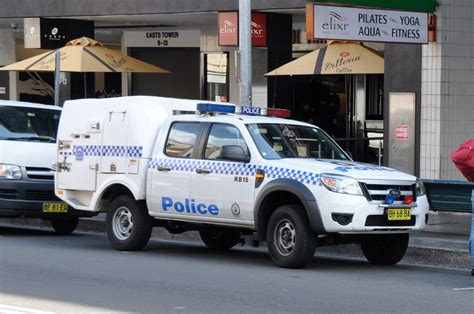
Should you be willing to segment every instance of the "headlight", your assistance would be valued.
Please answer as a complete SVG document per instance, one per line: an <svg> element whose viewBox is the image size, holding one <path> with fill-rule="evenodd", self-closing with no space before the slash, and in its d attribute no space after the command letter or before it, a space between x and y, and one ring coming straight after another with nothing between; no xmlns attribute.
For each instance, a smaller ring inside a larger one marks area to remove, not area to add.
<svg viewBox="0 0 474 314"><path fill-rule="evenodd" d="M422 196L426 194L426 190L424 185L422 181L423 180L417 179L416 184L416 196Z"/></svg>
<svg viewBox="0 0 474 314"><path fill-rule="evenodd" d="M339 193L355 195L363 195L361 188L358 181L350 177L338 175L327 174L323 174L319 176L321 182L328 190Z"/></svg>
<svg viewBox="0 0 474 314"><path fill-rule="evenodd" d="M22 177L21 169L19 166L13 165L4 164L0 164L0 179L21 179Z"/></svg>

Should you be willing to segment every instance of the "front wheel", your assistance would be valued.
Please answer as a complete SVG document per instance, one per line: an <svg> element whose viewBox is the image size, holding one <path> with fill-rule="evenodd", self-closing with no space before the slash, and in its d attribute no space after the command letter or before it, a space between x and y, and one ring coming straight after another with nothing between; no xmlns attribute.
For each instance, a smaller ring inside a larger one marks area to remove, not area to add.
<svg viewBox="0 0 474 314"><path fill-rule="evenodd" d="M404 256L408 246L409 238L409 234L395 234L391 235L375 235L370 237L362 242L361 245L362 252L369 262L375 265L393 265L399 262Z"/></svg>
<svg viewBox="0 0 474 314"><path fill-rule="evenodd" d="M51 220L51 224L57 235L67 235L72 233L76 228L78 224L79 219L76 217L72 217L74 218L65 218L55 219Z"/></svg>
<svg viewBox="0 0 474 314"><path fill-rule="evenodd" d="M302 207L297 205L285 205L276 209L270 218L267 227L266 238L270 255L274 263L280 267L293 268L299 268L303 267L313 258L316 245L316 239L311 229L307 218Z"/></svg>
<svg viewBox="0 0 474 314"><path fill-rule="evenodd" d="M106 224L107 235L110 242L113 247L118 250L133 251L144 249L150 238L152 229L152 218L148 215L146 207L141 203L136 202L135 200L126 195L122 195L117 197L113 200L107 213Z"/></svg>
<svg viewBox="0 0 474 314"><path fill-rule="evenodd" d="M241 235L239 231L231 229L212 229L210 230L203 230L199 231L201 239L206 246L211 249L216 250L227 250L233 247L241 241Z"/></svg>

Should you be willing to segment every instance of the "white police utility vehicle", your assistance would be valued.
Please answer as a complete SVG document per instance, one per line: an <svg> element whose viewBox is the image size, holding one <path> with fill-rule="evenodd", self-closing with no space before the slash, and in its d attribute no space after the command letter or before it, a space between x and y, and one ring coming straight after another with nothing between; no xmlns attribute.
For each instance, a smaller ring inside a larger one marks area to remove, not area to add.
<svg viewBox="0 0 474 314"><path fill-rule="evenodd" d="M260 240L266 240L272 259L279 267L303 267L313 256L316 246L345 243L360 243L364 254L373 264L394 264L401 260L406 251L410 232L426 228L429 206L422 183L413 176L385 167L356 163L323 131L314 125L281 118L255 115L266 110L258 108L238 108L234 105L155 97L136 96L118 98L73 100L65 103L59 129L56 182L56 195L76 209L106 213L107 234L112 246L119 250L140 250L148 243L153 225L163 227L173 234L196 229L207 247L219 250L228 249L241 242L241 236L253 234ZM278 115L286 111L266 109L267 114Z"/></svg>

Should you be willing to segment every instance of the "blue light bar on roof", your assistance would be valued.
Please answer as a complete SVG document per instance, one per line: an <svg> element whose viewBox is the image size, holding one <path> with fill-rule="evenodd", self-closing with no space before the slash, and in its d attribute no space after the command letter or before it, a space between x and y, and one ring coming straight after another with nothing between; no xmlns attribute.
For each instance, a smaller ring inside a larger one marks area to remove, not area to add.
<svg viewBox="0 0 474 314"><path fill-rule="evenodd" d="M235 106L231 105L227 105L211 103L198 103L197 106L197 110L202 113L206 112L223 113L235 113Z"/></svg>

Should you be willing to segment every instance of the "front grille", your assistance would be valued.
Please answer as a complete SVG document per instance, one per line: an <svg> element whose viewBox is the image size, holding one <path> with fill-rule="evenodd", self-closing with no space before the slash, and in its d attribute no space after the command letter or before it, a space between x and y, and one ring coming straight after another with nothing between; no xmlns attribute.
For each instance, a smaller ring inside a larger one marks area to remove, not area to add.
<svg viewBox="0 0 474 314"><path fill-rule="evenodd" d="M35 167L26 167L26 172L29 179L40 180L54 180L54 173L51 169L47 168Z"/></svg>
<svg viewBox="0 0 474 314"><path fill-rule="evenodd" d="M53 191L32 190L31 190L26 190L25 193L25 200L41 201L56 200L56 197Z"/></svg>
<svg viewBox="0 0 474 314"><path fill-rule="evenodd" d="M414 226L416 223L416 217L412 215L410 220L400 221L389 221L387 216L385 215L369 215L366 220L365 225L365 226L370 227L399 227Z"/></svg>
<svg viewBox="0 0 474 314"><path fill-rule="evenodd" d="M370 201L379 201L383 202L388 194L392 189L399 190L401 195L399 203L404 200L404 196L411 195L413 196L413 201L416 201L415 185L394 185L376 184L362 183L363 187L366 191Z"/></svg>
<svg viewBox="0 0 474 314"><path fill-rule="evenodd" d="M16 190L8 189L0 189L0 198L5 199L16 199L18 196L18 194Z"/></svg>

